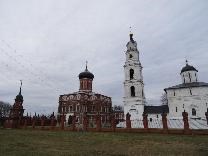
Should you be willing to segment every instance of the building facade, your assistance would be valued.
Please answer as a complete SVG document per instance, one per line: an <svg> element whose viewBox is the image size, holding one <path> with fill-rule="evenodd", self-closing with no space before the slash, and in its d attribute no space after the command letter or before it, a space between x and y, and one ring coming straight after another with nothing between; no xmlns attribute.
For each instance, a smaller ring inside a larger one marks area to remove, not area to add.
<svg viewBox="0 0 208 156"><path fill-rule="evenodd" d="M82 126L83 122L83 116L86 114L89 120L89 126L93 127L95 124L95 119L97 114L101 115L101 121L103 125L104 126L108 126L110 123L110 118L112 111L112 106L111 97L110 97L96 93L92 91L92 85L94 77L94 75L90 72L88 70L86 64L86 68L85 71L80 73L79 75L80 85L79 91L77 92L72 93L68 94L60 95L59 99L58 114L61 115L63 114L66 115L66 122L70 125L72 121L72 116L75 115L77 123L81 124Z"/></svg>
<svg viewBox="0 0 208 156"><path fill-rule="evenodd" d="M169 108L169 117L172 118L181 118L182 116L182 112L184 111L188 112L190 118L205 118L205 112L207 111L208 107L208 83L200 82L199 83L198 74L198 70L194 67L188 64L188 61L186 61L186 65L182 69L180 75L181 75L182 83L178 85L167 88L164 89L167 95L168 104Z"/></svg>
<svg viewBox="0 0 208 156"><path fill-rule="evenodd" d="M21 83L19 94L16 96L15 101L10 111L10 113L8 119L5 121L4 126L4 127L9 128L19 128L19 127L22 123L21 124L23 117L24 119L23 114L24 114L23 103L24 99L23 101L22 90L22 80Z"/></svg>
<svg viewBox="0 0 208 156"><path fill-rule="evenodd" d="M127 49L125 53L126 55L126 59L124 67L125 78L124 83L124 114L130 113L132 121L133 120L141 118L144 111L145 98L144 91L144 87L142 71L142 66L139 59L139 52L137 48L137 43L133 38L133 34L130 34L130 41L126 44Z"/></svg>

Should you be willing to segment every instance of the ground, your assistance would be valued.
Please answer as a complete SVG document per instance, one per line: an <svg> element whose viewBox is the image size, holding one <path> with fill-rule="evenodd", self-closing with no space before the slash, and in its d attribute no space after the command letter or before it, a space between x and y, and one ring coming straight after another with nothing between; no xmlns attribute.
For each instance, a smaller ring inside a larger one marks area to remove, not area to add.
<svg viewBox="0 0 208 156"><path fill-rule="evenodd" d="M141 155L189 155L187 156L196 155L208 155L208 136L198 136L176 135L154 134L130 133L110 133L80 132L58 131L51 131L29 130L12 130L0 129L0 156L28 156L32 155L37 156L43 156L84 155L88 156L99 155L108 156Z"/></svg>

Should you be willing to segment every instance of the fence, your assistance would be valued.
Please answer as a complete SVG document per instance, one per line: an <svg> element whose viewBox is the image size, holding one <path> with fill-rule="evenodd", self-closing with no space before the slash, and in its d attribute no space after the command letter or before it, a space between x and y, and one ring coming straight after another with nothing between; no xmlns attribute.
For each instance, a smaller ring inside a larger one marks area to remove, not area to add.
<svg viewBox="0 0 208 156"><path fill-rule="evenodd" d="M115 119L113 115L108 126L103 126L102 124L100 115L98 114L94 120L90 121L86 114L83 118L83 122L81 124L76 121L76 116L72 116L72 124L68 125L66 123L65 115L62 115L59 121L56 120L54 115L49 118L44 116L40 117L25 117L21 119L5 119L4 124L4 128L18 128L31 129L54 130L77 131L103 132L122 132L145 133L154 133L177 134L193 134L208 135L208 124L207 120L189 119L187 111L182 113L183 119L167 119L167 114L163 113L162 115L162 119L154 119L148 120L147 114L143 114L143 119L130 121L130 114L126 114L126 120L117 124ZM93 122L93 126L91 125ZM12 125L16 124L16 126Z"/></svg>

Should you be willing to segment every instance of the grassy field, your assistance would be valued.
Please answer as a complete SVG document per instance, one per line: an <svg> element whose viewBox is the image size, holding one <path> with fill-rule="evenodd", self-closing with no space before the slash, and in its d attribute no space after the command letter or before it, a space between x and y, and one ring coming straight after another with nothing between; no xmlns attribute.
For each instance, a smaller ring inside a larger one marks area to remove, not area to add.
<svg viewBox="0 0 208 156"><path fill-rule="evenodd" d="M84 155L88 156L99 155L104 155L108 156L117 155L160 155L184 155L188 156L195 155L208 155L208 136L194 136L172 135L147 134L135 133L96 133L84 132L50 131L28 130L8 130L0 129L0 156L28 156L32 155L37 156L53 156Z"/></svg>

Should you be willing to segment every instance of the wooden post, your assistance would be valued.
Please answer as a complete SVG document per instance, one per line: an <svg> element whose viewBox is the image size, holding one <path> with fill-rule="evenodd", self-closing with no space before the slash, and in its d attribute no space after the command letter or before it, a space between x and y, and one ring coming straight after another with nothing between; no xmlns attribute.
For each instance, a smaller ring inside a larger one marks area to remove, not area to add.
<svg viewBox="0 0 208 156"><path fill-rule="evenodd" d="M115 132L116 127L116 123L114 114L112 114L111 117L111 127L113 132Z"/></svg>
<svg viewBox="0 0 208 156"><path fill-rule="evenodd" d="M41 129L44 129L45 118L43 114L41 117Z"/></svg>
<svg viewBox="0 0 208 156"><path fill-rule="evenodd" d="M101 131L101 117L99 113L96 115L96 131Z"/></svg>
<svg viewBox="0 0 208 156"><path fill-rule="evenodd" d="M36 120L36 116L33 116L32 123L32 128L34 129L35 128Z"/></svg>
<svg viewBox="0 0 208 156"><path fill-rule="evenodd" d="M75 131L76 129L76 124L75 126L76 122L76 116L74 114L72 117L72 130Z"/></svg>
<svg viewBox="0 0 208 156"><path fill-rule="evenodd" d="M167 120L167 113L162 113L161 116L162 114L162 119L163 127L163 131L166 133L168 129Z"/></svg>
<svg viewBox="0 0 208 156"><path fill-rule="evenodd" d="M28 128L27 127L27 119L28 121L27 117L25 117L24 122L24 129Z"/></svg>
<svg viewBox="0 0 208 156"><path fill-rule="evenodd" d="M208 124L208 110L207 108L207 112L205 112L206 119L207 121L207 126Z"/></svg>
<svg viewBox="0 0 208 156"><path fill-rule="evenodd" d="M126 127L127 129L131 129L131 122L130 118L131 116L128 112L126 115Z"/></svg>
<svg viewBox="0 0 208 156"><path fill-rule="evenodd" d="M86 111L83 116L83 130L86 131L87 131L88 127L88 119Z"/></svg>
<svg viewBox="0 0 208 156"><path fill-rule="evenodd" d="M144 111L143 116L143 123L144 129L148 129L148 116Z"/></svg>
<svg viewBox="0 0 208 156"><path fill-rule="evenodd" d="M189 113L185 112L185 109L183 113L182 113L184 125L184 132L185 134L189 134L190 132L188 118L188 114Z"/></svg>
<svg viewBox="0 0 208 156"><path fill-rule="evenodd" d="M64 124L66 115L63 113L61 117L61 129L64 130Z"/></svg>
<svg viewBox="0 0 208 156"><path fill-rule="evenodd" d="M50 129L53 130L54 128L54 121L55 117L53 115L51 118Z"/></svg>

